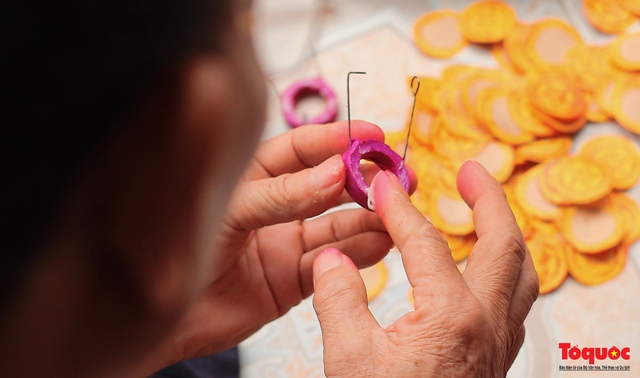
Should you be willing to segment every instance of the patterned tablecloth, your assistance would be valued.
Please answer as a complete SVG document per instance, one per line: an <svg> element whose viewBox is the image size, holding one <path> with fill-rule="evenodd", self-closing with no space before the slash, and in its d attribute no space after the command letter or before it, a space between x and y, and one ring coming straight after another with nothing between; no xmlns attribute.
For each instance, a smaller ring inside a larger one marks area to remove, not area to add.
<svg viewBox="0 0 640 378"><path fill-rule="evenodd" d="M336 91L339 99L346 99L346 72L354 70L368 71L365 79L354 80L351 84L352 115L356 118L369 120L388 130L401 129L407 118L412 99L407 87L407 78L414 75L439 76L442 70L452 63L470 63L488 67L498 67L486 51L470 46L449 60L436 60L425 57L413 45L409 34L413 21L424 12L444 8L463 9L469 1L369 1L329 2L332 12L327 16L319 34L313 37L315 53L308 47L313 27L314 11L320 2L308 0L260 0L256 3L259 52L275 89L281 91L292 82L305 77L321 75ZM584 347L608 347L629 348L631 359L622 363L607 361L613 365L628 365L630 372L615 372L616 377L640 376L640 244L636 243L630 250L628 262L620 275L610 282L594 287L585 287L569 277L559 289L538 299L526 321L527 337L523 347L509 374L510 377L595 377L612 376L612 372L560 371L560 365L576 361L563 361L559 342ZM323 377L321 332L309 298L283 317L269 324L240 345L243 377ZM394 249L384 260L389 273L383 293L370 302L370 308L382 326L386 326L413 309L409 296L409 287L398 251ZM611 37L598 33L585 20L578 0L508 1L516 10L520 19L531 21L550 16L563 18L574 25L587 43L607 42ZM288 130L281 115L277 98L273 92L269 104L269 118L265 139ZM576 136L574 146L594 135L607 132L624 134L638 141L638 137L623 131L618 124L612 123L589 125ZM640 186L627 192L640 203ZM346 107L341 107L340 119L346 118ZM640 23L631 27L640 29Z"/></svg>

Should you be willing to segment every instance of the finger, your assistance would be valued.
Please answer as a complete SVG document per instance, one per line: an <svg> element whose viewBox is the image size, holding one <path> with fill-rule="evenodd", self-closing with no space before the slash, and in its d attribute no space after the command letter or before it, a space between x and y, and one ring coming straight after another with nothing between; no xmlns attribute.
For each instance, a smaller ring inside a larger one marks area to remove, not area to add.
<svg viewBox="0 0 640 378"><path fill-rule="evenodd" d="M459 170L457 183L461 196L473 210L474 223L478 240L469 257L466 268L463 274L470 288L485 305L492 310L495 318L501 325L506 319L510 300L526 255L526 248L523 237L507 202L506 197L499 183L477 162L466 162Z"/></svg>
<svg viewBox="0 0 640 378"><path fill-rule="evenodd" d="M368 231L378 231L386 233L386 229L379 217L375 213L362 209L350 209L330 213L317 218L303 221L302 225L304 245L306 251L321 247L329 243L334 243Z"/></svg>
<svg viewBox="0 0 640 378"><path fill-rule="evenodd" d="M391 238L386 232L376 232L372 231L364 233L336 242L328 244L305 253L300 260L300 284L303 296L306 297L313 293L312 274L312 266L316 256L324 250L328 248L338 249L350 258L356 266L360 269L373 265L383 259L389 252L393 245Z"/></svg>
<svg viewBox="0 0 640 378"><path fill-rule="evenodd" d="M373 179L377 173L381 171L379 167L374 164L366 164L361 166L361 171L363 174L366 183L370 184ZM407 170L409 178L409 193L412 194L416 190L418 183L418 179L416 173L411 168L407 166ZM345 190L338 200L337 204L340 205L341 204L355 202Z"/></svg>
<svg viewBox="0 0 640 378"><path fill-rule="evenodd" d="M283 174L296 172L319 164L335 154L342 154L349 145L349 136L348 125L346 120L325 125L311 125L301 126L261 144L256 152L255 156L249 167L247 179L252 180L269 177L275 177ZM384 133L379 127L365 121L351 121L352 138L384 140Z"/></svg>
<svg viewBox="0 0 640 378"><path fill-rule="evenodd" d="M277 177L253 181L241 182L230 204L230 209L227 213L233 217L226 219L227 224L237 230L246 231L254 230L264 226L306 218L320 214L335 204L343 190L345 178L345 169L341 157L336 155L316 167L307 169L293 174L284 174Z"/></svg>
<svg viewBox="0 0 640 378"><path fill-rule="evenodd" d="M346 361L353 359L352 353L362 353L363 358L370 357L372 333L381 328L369 310L365 286L363 281L356 267L349 258L336 249L327 249L318 255L313 265L314 288L315 292L313 304L320 323L325 354L324 361Z"/></svg>
<svg viewBox="0 0 640 378"><path fill-rule="evenodd" d="M374 178L371 189L373 197L374 207L385 225L394 242L402 254L403 263L410 282L414 289L416 308L428 297L446 299L447 295L443 296L443 291L454 290L459 291L464 284L445 240L435 227L412 205L408 195L401 185L398 179L390 172L382 171Z"/></svg>
<svg viewBox="0 0 640 378"><path fill-rule="evenodd" d="M507 352L507 357L505 363L504 371L505 375L507 371L511 368L524 342L526 333L525 327L523 324L519 329L511 347Z"/></svg>
<svg viewBox="0 0 640 378"><path fill-rule="evenodd" d="M537 273L534 268L532 259L528 250L510 302L507 325L508 329L508 342L513 342L519 337L518 335L529 312L539 293L539 281Z"/></svg>

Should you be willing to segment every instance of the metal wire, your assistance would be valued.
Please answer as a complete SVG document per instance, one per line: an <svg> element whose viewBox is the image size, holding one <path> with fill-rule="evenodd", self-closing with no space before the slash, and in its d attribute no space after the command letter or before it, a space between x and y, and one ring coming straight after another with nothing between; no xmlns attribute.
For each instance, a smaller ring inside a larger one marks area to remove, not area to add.
<svg viewBox="0 0 640 378"><path fill-rule="evenodd" d="M348 122L348 134L349 140L350 142L352 138L351 135L351 123L350 102L350 76L353 74L362 74L362 75L366 74L366 72L358 71L352 71L348 73L347 78L347 100Z"/></svg>
<svg viewBox="0 0 640 378"><path fill-rule="evenodd" d="M408 129L407 134L406 143L403 155L403 161L405 160L408 148L409 143L409 139L415 111L417 95L419 91L420 87L420 80L418 76L413 76L411 83L411 87L414 96L413 101L412 109L410 117ZM414 91L414 84L417 80L417 85Z"/></svg>

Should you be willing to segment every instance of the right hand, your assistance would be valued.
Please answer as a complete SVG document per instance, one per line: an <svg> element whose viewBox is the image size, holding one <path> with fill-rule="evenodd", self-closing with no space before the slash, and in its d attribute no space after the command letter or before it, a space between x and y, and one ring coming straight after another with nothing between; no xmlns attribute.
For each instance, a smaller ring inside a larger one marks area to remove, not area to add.
<svg viewBox="0 0 640 378"><path fill-rule="evenodd" d="M524 321L539 292L538 278L524 240L500 186L479 163L467 162L462 166L458 178L458 188L463 198L472 209L478 240L469 258L465 271L461 274L451 256L447 243L438 230L415 209L396 177L386 172L377 175L372 184L375 208L399 250L415 297L415 311L406 314L384 330L369 311L364 284L356 267L347 256L335 249L324 250L314 261L315 308L322 328L326 377L420 377L424 376L481 377L505 376L524 341Z"/></svg>

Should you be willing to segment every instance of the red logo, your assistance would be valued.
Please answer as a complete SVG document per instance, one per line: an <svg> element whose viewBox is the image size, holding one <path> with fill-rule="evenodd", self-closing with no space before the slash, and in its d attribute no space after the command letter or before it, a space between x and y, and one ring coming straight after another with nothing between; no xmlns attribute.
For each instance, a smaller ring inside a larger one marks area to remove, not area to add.
<svg viewBox="0 0 640 378"><path fill-rule="evenodd" d="M615 346L609 348L603 347L587 347L579 348L577 345L572 347L570 343L559 343L559 348L562 354L561 357L563 361L568 359L575 360L582 359L587 361L591 364L595 364L596 360L601 361L609 359L612 360L616 360L620 359L626 360L630 359L630 347L619 348Z"/></svg>

